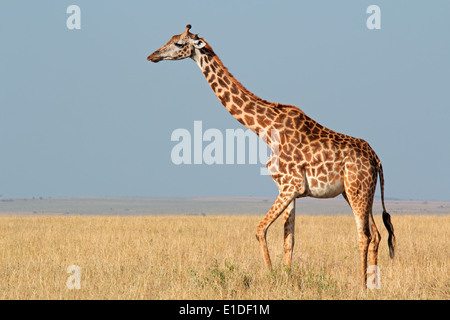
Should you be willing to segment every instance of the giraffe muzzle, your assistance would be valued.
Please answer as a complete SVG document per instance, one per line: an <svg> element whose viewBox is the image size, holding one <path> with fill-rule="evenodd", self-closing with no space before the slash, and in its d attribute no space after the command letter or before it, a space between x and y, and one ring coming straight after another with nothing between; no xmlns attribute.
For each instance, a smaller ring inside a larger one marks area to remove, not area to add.
<svg viewBox="0 0 450 320"><path fill-rule="evenodd" d="M157 51L156 51L149 56L147 58L148 61L152 61L152 62L156 63L162 60L162 59L159 55L158 57L159 52Z"/></svg>

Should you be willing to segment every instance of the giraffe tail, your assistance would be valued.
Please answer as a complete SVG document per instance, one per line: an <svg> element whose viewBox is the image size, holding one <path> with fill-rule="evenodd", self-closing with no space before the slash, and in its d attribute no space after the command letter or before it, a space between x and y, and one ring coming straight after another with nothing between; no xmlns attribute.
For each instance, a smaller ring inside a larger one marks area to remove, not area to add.
<svg viewBox="0 0 450 320"><path fill-rule="evenodd" d="M380 178L381 198L383 211L382 216L383 221L389 235L388 238L388 242L390 258L394 258L395 250L395 242L394 228L392 224L390 215L386 210L384 200L384 182L383 171L381 161L377 158L378 173Z"/></svg>

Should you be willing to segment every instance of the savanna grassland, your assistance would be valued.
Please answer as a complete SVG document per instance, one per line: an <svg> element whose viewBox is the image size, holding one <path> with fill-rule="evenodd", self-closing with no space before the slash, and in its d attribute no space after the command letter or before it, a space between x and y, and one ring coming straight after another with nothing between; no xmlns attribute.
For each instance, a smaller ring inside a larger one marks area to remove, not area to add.
<svg viewBox="0 0 450 320"><path fill-rule="evenodd" d="M0 299L450 299L450 216L401 215L392 217L397 239L397 250L395 259L391 261L388 256L387 235L380 216L374 217L382 235L379 253L379 266L381 270L381 290L363 290L360 285L358 248L355 224L352 216L296 216L296 239L292 269L286 270L283 266L283 231L281 218L273 224L268 232L268 241L274 269L269 271L265 269L255 235L256 227L261 217L252 216L60 216L0 217ZM71 274L66 271L71 264L79 267L81 288L69 290L66 283Z"/></svg>

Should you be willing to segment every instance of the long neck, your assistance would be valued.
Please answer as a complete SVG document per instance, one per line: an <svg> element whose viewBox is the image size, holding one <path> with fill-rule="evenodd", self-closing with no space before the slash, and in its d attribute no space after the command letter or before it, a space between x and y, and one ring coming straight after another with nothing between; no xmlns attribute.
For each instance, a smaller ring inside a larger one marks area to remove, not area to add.
<svg viewBox="0 0 450 320"><path fill-rule="evenodd" d="M243 87L240 82L236 80L213 51L209 45L208 45L197 52L193 59L200 68L215 94L231 115L246 127L258 134L263 130L269 130L272 122L273 116L276 116L276 111L275 104L262 99L258 97Z"/></svg>

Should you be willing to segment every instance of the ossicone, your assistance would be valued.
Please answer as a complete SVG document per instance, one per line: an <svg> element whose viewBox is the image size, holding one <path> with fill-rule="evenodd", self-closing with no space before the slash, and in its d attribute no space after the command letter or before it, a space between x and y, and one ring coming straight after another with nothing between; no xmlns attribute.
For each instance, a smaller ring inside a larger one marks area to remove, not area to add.
<svg viewBox="0 0 450 320"><path fill-rule="evenodd" d="M191 29L191 25L189 23L186 27L185 31L182 33L182 36L185 36L190 34L189 30Z"/></svg>

